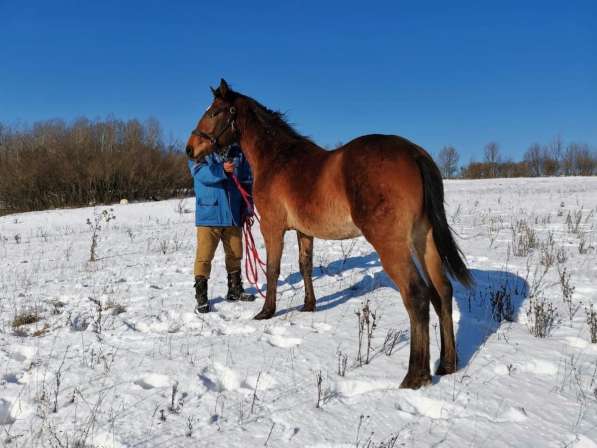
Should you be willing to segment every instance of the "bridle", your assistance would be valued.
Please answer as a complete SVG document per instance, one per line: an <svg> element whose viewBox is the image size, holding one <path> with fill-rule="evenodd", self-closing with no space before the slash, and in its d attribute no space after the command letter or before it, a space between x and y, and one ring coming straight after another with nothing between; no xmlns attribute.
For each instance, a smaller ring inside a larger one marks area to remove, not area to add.
<svg viewBox="0 0 597 448"><path fill-rule="evenodd" d="M229 114L226 122L223 128L215 135L211 135L196 128L190 134L204 138L210 141L214 147L214 150L219 152L222 148L218 141L219 138L230 128L232 132L236 132L235 120L236 114L236 109L233 105L229 109ZM226 109L222 108L212 113L212 117L216 116L220 113Z"/></svg>

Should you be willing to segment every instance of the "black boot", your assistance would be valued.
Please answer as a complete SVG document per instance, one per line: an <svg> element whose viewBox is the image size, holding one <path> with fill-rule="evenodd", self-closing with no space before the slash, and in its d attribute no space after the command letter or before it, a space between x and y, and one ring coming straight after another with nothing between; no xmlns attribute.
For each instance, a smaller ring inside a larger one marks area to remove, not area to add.
<svg viewBox="0 0 597 448"><path fill-rule="evenodd" d="M256 295L245 293L242 283L241 274L240 270L235 272L228 273L228 292L226 296L226 300L231 301L254 301Z"/></svg>
<svg viewBox="0 0 597 448"><path fill-rule="evenodd" d="M196 293L195 296L197 303L195 310L196 313L206 313L210 311L207 292L207 278L202 276L196 276L194 285Z"/></svg>

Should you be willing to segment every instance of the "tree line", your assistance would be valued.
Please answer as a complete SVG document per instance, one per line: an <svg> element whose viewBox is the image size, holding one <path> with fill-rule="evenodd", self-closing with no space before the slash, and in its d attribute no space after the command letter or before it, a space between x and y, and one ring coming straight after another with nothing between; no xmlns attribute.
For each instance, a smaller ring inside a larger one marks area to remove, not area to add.
<svg viewBox="0 0 597 448"><path fill-rule="evenodd" d="M436 160L444 178L456 178L471 179L505 177L575 176L586 176L597 175L597 151L586 144L571 142L565 146L560 137L556 137L551 143L544 145L534 143L528 147L520 161L502 158L499 143L491 142L484 147L482 162L471 161L467 165L459 166L460 157L458 152L453 146L444 146L437 155Z"/></svg>
<svg viewBox="0 0 597 448"><path fill-rule="evenodd" d="M171 197L188 193L192 188L192 181L187 167L186 156L175 148L175 144L164 144L160 125L156 119L150 119L144 122L134 119L125 121L111 118L92 121L83 117L69 124L59 119L38 122L27 128L12 128L0 122L0 211L5 213L63 207L115 202L125 198L129 200L146 200Z"/></svg>
<svg viewBox="0 0 597 448"><path fill-rule="evenodd" d="M123 198L130 200L145 200L169 198L192 193L192 180L188 171L186 157L177 147L182 145L164 143L160 124L155 118L142 122L136 119L126 120L111 118L93 121L82 117L69 124L62 120L49 120L37 122L30 127L10 127L0 122L0 213L15 212L115 202ZM483 161L459 166L459 152L452 146L443 147L435 157L444 178L457 178L474 179L478 178L589 175L597 175L597 153L586 144L572 143L565 145L559 137L547 145L531 144L520 162L502 158L499 144L491 142L484 147Z"/></svg>

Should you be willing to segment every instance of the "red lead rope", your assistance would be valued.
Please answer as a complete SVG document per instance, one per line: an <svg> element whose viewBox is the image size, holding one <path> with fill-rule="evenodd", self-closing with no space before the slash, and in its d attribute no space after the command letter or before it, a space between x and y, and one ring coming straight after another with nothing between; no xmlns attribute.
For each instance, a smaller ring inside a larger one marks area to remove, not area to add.
<svg viewBox="0 0 597 448"><path fill-rule="evenodd" d="M245 250L246 254L245 261L245 274L249 283L253 285L263 299L265 296L259 288L258 283L259 269L266 275L265 268L266 264L260 257L257 249L255 243L251 228L256 218L259 223L260 221L256 213L253 206L250 195L242 186L238 179L234 174L228 175L234 182L244 201L247 208L247 215L244 220L242 228L245 245Z"/></svg>

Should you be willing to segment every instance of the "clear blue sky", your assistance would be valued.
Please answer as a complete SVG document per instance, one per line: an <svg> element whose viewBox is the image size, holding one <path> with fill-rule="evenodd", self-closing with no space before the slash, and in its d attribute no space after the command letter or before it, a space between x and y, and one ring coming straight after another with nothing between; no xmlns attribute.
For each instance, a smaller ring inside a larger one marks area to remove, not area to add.
<svg viewBox="0 0 597 448"><path fill-rule="evenodd" d="M401 2L360 1L356 2L242 1L18 1L0 0L0 122L16 124L51 118L101 117L140 118L156 117L162 123L165 136L184 140L211 99L209 88L223 77L234 87L270 107L285 111L298 130L325 146L363 134L377 132L404 135L435 153L444 145L453 145L461 152L461 162L481 157L483 145L492 140L499 142L503 153L518 159L532 141L546 142L559 133L566 142L574 140L597 146L597 1L552 1Z"/></svg>

